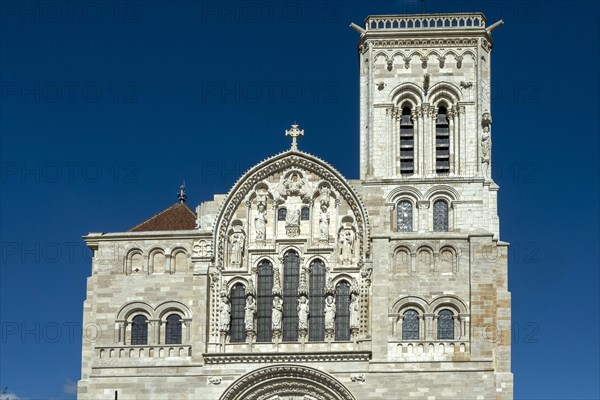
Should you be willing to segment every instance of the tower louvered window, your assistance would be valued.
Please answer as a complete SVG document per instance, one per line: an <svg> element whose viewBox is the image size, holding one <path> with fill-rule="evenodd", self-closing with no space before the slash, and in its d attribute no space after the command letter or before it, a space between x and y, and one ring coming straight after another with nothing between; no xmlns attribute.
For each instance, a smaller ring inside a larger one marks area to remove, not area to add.
<svg viewBox="0 0 600 400"><path fill-rule="evenodd" d="M257 272L258 276L257 283L257 338L257 342L268 342L272 340L272 317L273 287L273 268L271 263L267 261L263 261L259 264Z"/></svg>
<svg viewBox="0 0 600 400"><path fill-rule="evenodd" d="M445 174L449 173L450 159L449 147L450 143L448 118L446 106L439 107L436 122L436 173L441 174Z"/></svg>
<svg viewBox="0 0 600 400"><path fill-rule="evenodd" d="M402 111L400 126L400 166L401 174L405 175L414 174L414 127L411 115L411 109L408 107L404 107Z"/></svg>
<svg viewBox="0 0 600 400"><path fill-rule="evenodd" d="M309 340L314 341L324 341L324 315L325 299L324 295L325 283L325 267L323 261L319 260L314 260L311 265L309 292L309 309L310 313L309 318Z"/></svg>
<svg viewBox="0 0 600 400"><path fill-rule="evenodd" d="M285 254L284 260L283 283L283 341L298 341L298 314L297 309L298 301L299 273L299 257L296 252L292 251Z"/></svg>

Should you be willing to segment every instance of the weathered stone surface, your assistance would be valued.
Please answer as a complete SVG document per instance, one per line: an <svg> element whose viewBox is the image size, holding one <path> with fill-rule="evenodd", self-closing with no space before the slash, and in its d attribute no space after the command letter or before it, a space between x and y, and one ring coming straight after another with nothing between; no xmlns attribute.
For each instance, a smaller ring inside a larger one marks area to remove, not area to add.
<svg viewBox="0 0 600 400"><path fill-rule="evenodd" d="M196 229L90 234L84 239L94 253L84 308L84 326L90 326L83 341L81 378L78 393L79 399L119 398L124 399L511 399L513 381L510 364L510 294L507 287L507 243L500 241L497 208L497 185L488 177L491 136L489 92L491 40L482 14L369 17L359 43L361 95L360 178L349 181L324 161L303 152L298 126L287 130L293 141L291 149L259 163L242 176L227 195L220 195L196 208ZM272 266L273 284L267 292L271 295L261 315L272 318L271 304L283 304L284 324L267 322L273 340L260 341L261 296L266 296L258 275L265 262ZM284 266L290 251L298 255L296 294L287 292L290 281ZM146 316L147 341L132 345L133 317ZM182 326L180 344L167 344L167 319L174 314ZM409 108L413 127L411 144L400 139L400 125L404 108ZM299 339L285 342L286 314L303 312L290 326L300 327ZM434 219L439 199L448 205L447 228L436 232L443 218ZM448 140L435 129L441 107L446 107ZM324 338L309 341L311 328L323 312ZM325 268L322 295L310 290L320 264ZM241 311L242 340L236 341L233 333L236 311ZM325 318L324 300L329 294L337 301ZM411 148L412 170L406 170L406 148ZM353 299L352 312L344 308L343 295ZM254 298L258 309L255 322L247 320L253 316ZM234 295L236 285L244 287L237 301ZM346 328L348 335L343 341L336 335ZM306 304L312 304L306 329ZM398 213L398 202L411 204ZM353 321L344 326L343 318Z"/></svg>

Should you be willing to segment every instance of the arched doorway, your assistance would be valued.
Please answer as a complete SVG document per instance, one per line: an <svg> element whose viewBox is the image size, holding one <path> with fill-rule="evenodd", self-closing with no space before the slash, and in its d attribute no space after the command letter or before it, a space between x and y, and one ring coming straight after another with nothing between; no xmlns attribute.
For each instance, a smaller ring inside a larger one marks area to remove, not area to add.
<svg viewBox="0 0 600 400"><path fill-rule="evenodd" d="M275 365L262 368L251 372L238 379L225 391L220 400L356 400L344 385L330 375L316 369L297 365Z"/></svg>

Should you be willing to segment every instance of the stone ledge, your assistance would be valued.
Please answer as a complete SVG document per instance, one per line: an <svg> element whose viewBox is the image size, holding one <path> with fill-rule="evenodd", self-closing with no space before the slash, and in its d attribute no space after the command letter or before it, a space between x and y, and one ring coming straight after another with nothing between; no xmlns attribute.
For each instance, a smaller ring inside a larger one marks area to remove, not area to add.
<svg viewBox="0 0 600 400"><path fill-rule="evenodd" d="M217 354L202 354L206 364L219 364L242 363L295 363L310 362L363 361L369 361L371 358L371 352L325 352L321 353L273 353L269 354L265 353L257 354L239 353Z"/></svg>

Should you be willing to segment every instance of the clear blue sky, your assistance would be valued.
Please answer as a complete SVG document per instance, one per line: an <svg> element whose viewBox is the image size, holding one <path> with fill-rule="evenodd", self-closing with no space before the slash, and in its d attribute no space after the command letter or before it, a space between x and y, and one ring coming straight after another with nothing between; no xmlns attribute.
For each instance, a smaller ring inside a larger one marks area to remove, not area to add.
<svg viewBox="0 0 600 400"><path fill-rule="evenodd" d="M20 397L29 399L74 398L72 382L79 380L80 368L82 305L91 264L80 236L92 231L123 231L175 202L178 185L185 179L191 206L227 191L245 169L290 145L282 133L295 120L306 130L299 146L331 163L349 178L358 178L358 112L357 33L348 28L349 22L361 23L368 14L419 12L420 2L249 2L83 1L74 5L65 1L0 2L1 262L1 316L0 389L6 386ZM425 12L484 11L490 24L501 18L506 24L495 31L492 64L493 88L493 158L499 191L501 239L512 243L509 271L513 305L513 366L516 398L539 399L598 398L599 180L599 7L597 1L444 2L425 1Z"/></svg>

